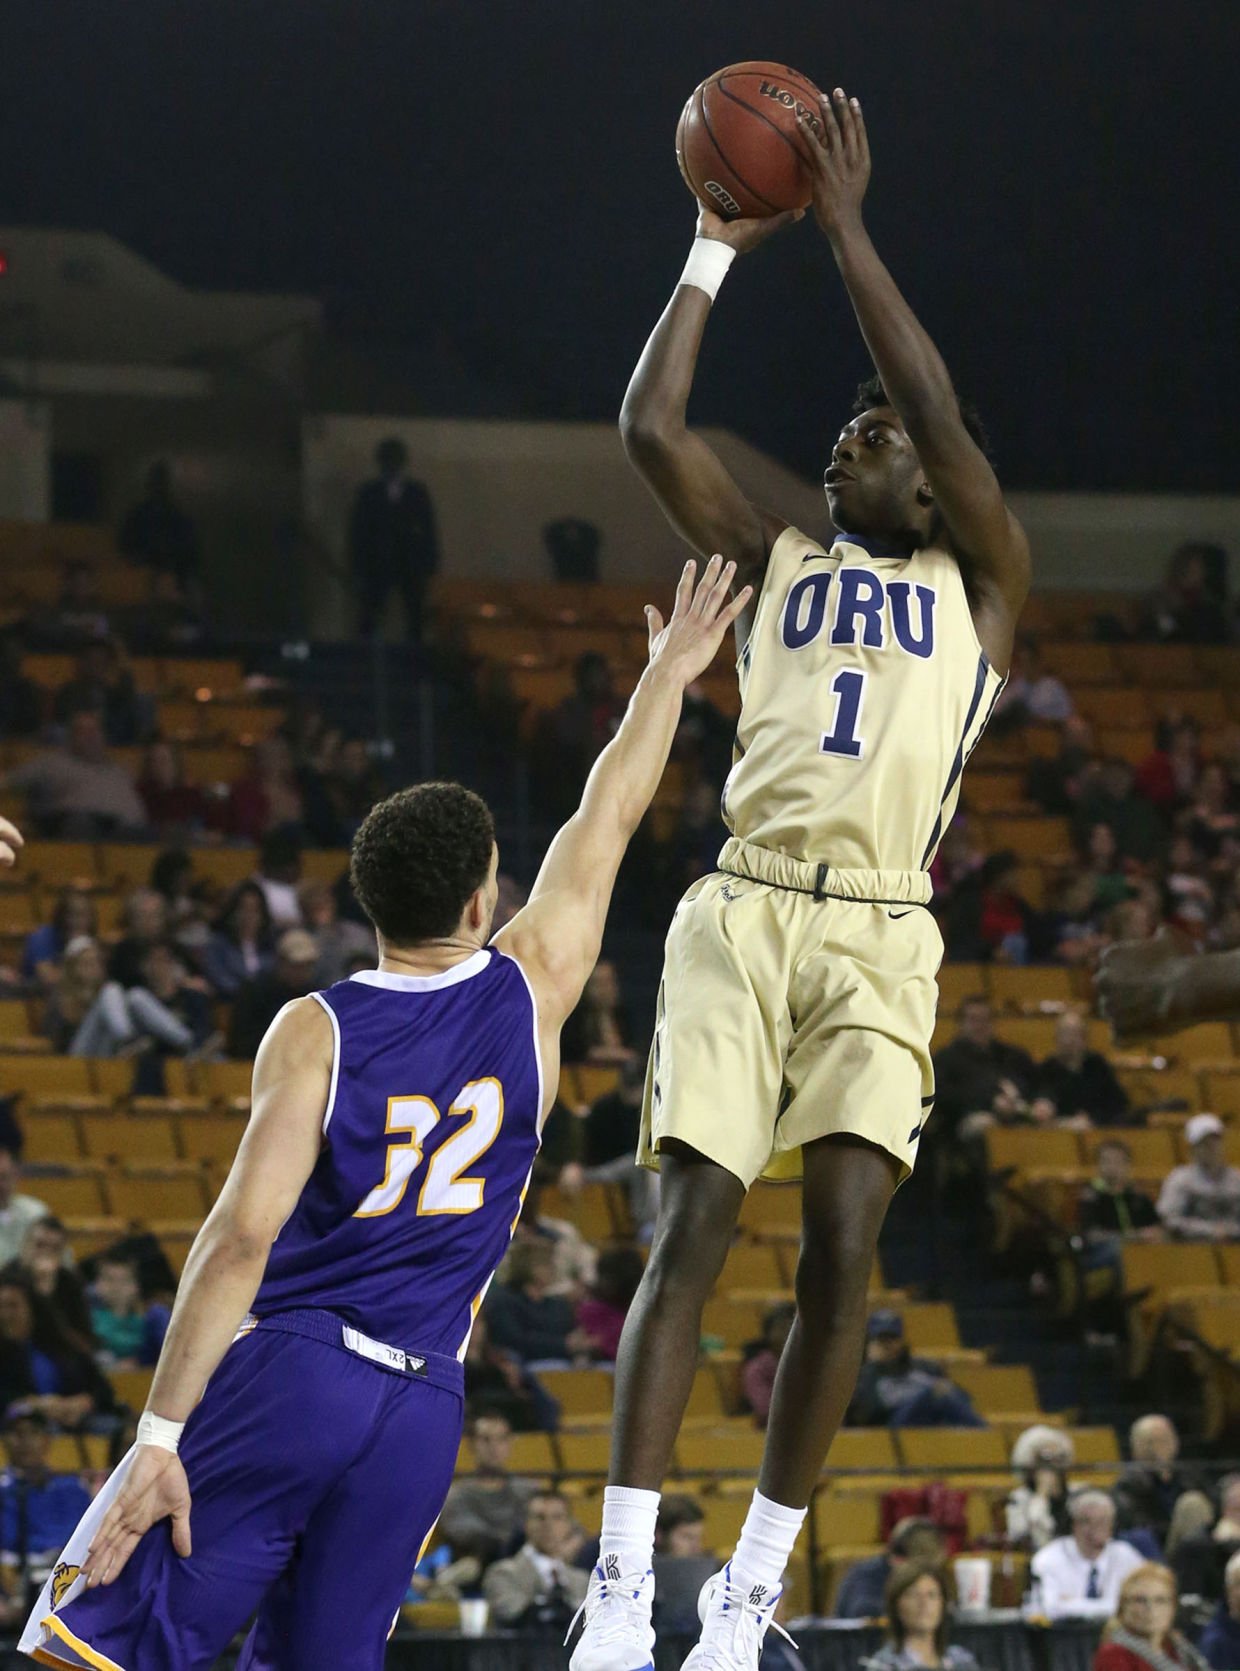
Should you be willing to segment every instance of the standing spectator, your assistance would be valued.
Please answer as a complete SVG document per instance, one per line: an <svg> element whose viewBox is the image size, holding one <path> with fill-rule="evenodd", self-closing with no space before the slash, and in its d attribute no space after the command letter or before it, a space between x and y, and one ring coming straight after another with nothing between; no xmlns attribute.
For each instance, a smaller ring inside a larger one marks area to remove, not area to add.
<svg viewBox="0 0 1240 1671"><path fill-rule="evenodd" d="M1054 1054L1041 1064L1036 1073L1033 1086L1034 1097L1049 1100L1060 1120L1074 1120L1079 1127L1122 1123L1129 1110L1128 1098L1106 1058L1098 1052L1089 1050L1087 1021L1079 1012L1069 1010L1061 1014L1056 1021Z"/></svg>
<svg viewBox="0 0 1240 1671"><path fill-rule="evenodd" d="M1227 643L1226 552L1210 542L1188 541L1179 546L1169 557L1164 585L1150 597L1143 612L1140 637L1157 642L1211 645Z"/></svg>
<svg viewBox="0 0 1240 1671"><path fill-rule="evenodd" d="M15 1414L5 1425L5 1442L10 1463L0 1476L0 1562L13 1578L20 1581L23 1594L31 1585L42 1586L90 1502L90 1495L77 1475L54 1471L47 1465L50 1442L48 1419L39 1411L34 1410Z"/></svg>
<svg viewBox="0 0 1240 1671"><path fill-rule="evenodd" d="M1073 1442L1069 1433L1044 1425L1036 1425L1022 1432L1013 1448L1012 1465L1020 1472L1021 1482L1009 1495L1005 1504L1005 1530L1008 1543L1037 1551L1057 1537L1068 1535L1071 1526L1068 1508L1069 1491L1066 1473L1074 1458Z"/></svg>
<svg viewBox="0 0 1240 1671"><path fill-rule="evenodd" d="M578 1536L566 1498L558 1491L542 1490L530 1498L525 1521L526 1541L515 1556L495 1563L484 1573L483 1590L496 1623L528 1633L562 1635L587 1594L588 1574L571 1564Z"/></svg>
<svg viewBox="0 0 1240 1671"><path fill-rule="evenodd" d="M1179 1596L1174 1575L1165 1565L1148 1562L1134 1569L1121 1584L1116 1610L1093 1661L1092 1671L1167 1671L1168 1666L1186 1667L1193 1671L1203 1671L1206 1663L1196 1649L1174 1628Z"/></svg>
<svg viewBox="0 0 1240 1671"><path fill-rule="evenodd" d="M1036 1610L1053 1620L1066 1617L1108 1617L1115 1612L1123 1579L1144 1563L1144 1558L1131 1544L1113 1539L1116 1515L1115 1503L1104 1492L1089 1489L1074 1495L1069 1504L1072 1533L1047 1544L1032 1557L1031 1572L1039 1587L1040 1599Z"/></svg>
<svg viewBox="0 0 1240 1671"><path fill-rule="evenodd" d="M543 541L551 562L553 574L557 582L569 584L595 584L599 577L599 556L601 537L598 527L587 519L565 515L546 524L543 529Z"/></svg>
<svg viewBox="0 0 1240 1671"><path fill-rule="evenodd" d="M1187 1122L1184 1133L1192 1157L1187 1164L1174 1168L1164 1182L1157 1203L1158 1214L1169 1232L1180 1239L1224 1241L1240 1238L1240 1169L1227 1165L1224 1154L1224 1125L1214 1113L1198 1113Z"/></svg>
<svg viewBox="0 0 1240 1671"><path fill-rule="evenodd" d="M145 808L147 822L158 841L172 841L197 834L208 825L210 808L206 795L200 787L186 780L182 753L178 746L168 741L157 739L148 744L137 786Z"/></svg>
<svg viewBox="0 0 1240 1671"><path fill-rule="evenodd" d="M342 979L351 959L362 955L372 967L378 963L378 953L374 931L370 927L340 917L333 889L322 879L307 879L298 888L299 910L306 929L313 937L319 949L319 959L314 979L315 987L327 987Z"/></svg>
<svg viewBox="0 0 1240 1671"><path fill-rule="evenodd" d="M69 943L81 937L95 938L98 927L98 915L92 896L82 888L70 887L60 892L51 921L31 933L24 942L20 968L23 979L37 982L45 991L53 988L59 979L62 961Z"/></svg>
<svg viewBox="0 0 1240 1671"><path fill-rule="evenodd" d="M744 1400L754 1415L756 1426L766 1428L776 1373L787 1339L796 1316L796 1308L790 1301L771 1307L764 1316L762 1338L747 1348L740 1374L740 1388Z"/></svg>
<svg viewBox="0 0 1240 1671"><path fill-rule="evenodd" d="M471 1412L466 1429L467 1441L474 1460L474 1472L459 1476L451 1487L439 1523L439 1533L457 1555L472 1555L485 1565L514 1551L524 1523L526 1511L537 1488L532 1482L509 1473L513 1431L505 1413L485 1405Z"/></svg>
<svg viewBox="0 0 1240 1671"><path fill-rule="evenodd" d="M958 1035L933 1058L937 1091L936 1116L952 1132L970 1119L978 1130L997 1122L1007 1123L1025 1113L1035 1074L1032 1058L1023 1050L993 1037L993 1013L986 997L977 994L964 999L960 1007Z"/></svg>
<svg viewBox="0 0 1240 1671"><path fill-rule="evenodd" d="M172 576L181 595L193 596L199 588L201 559L197 531L193 520L175 501L172 489L172 473L168 462L161 460L152 464L147 473L145 494L128 512L118 532L118 549L129 559L150 569L157 575Z"/></svg>
<svg viewBox="0 0 1240 1671"><path fill-rule="evenodd" d="M123 911L124 935L113 948L108 965L109 978L120 983L123 988L131 988L141 983L143 961L152 946L163 941L168 934L168 913L166 900L156 889L147 887L135 889L126 899Z"/></svg>
<svg viewBox="0 0 1240 1671"><path fill-rule="evenodd" d="M887 1641L866 1663L876 1671L926 1671L978 1671L977 1661L967 1650L948 1644L949 1604L946 1579L941 1568L911 1563L893 1573L887 1583L884 1609L887 1619Z"/></svg>
<svg viewBox="0 0 1240 1671"><path fill-rule="evenodd" d="M97 1260L95 1278L90 1294L90 1321L97 1347L97 1358L102 1366L113 1369L131 1369L153 1365L157 1362L170 1317L168 1306L144 1303L141 1294L137 1266L133 1260L104 1252Z"/></svg>
<svg viewBox="0 0 1240 1671"><path fill-rule="evenodd" d="M53 706L54 718L63 724L79 711L93 711L100 717L106 743L110 746L128 746L139 742L150 730L153 711L150 701L139 696L132 672L125 661L119 640L110 637L89 643L80 651L75 676L57 691Z"/></svg>
<svg viewBox="0 0 1240 1671"><path fill-rule="evenodd" d="M21 1170L13 1150L0 1147L0 1269L19 1258L26 1235L31 1225L49 1214L48 1206L37 1198L20 1193Z"/></svg>
<svg viewBox="0 0 1240 1671"><path fill-rule="evenodd" d="M947 1557L947 1545L939 1528L926 1517L907 1517L893 1528L884 1552L855 1563L846 1574L838 1592L833 1617L840 1619L868 1619L881 1617L885 1609L887 1583L894 1573L911 1563L928 1566L940 1566Z"/></svg>
<svg viewBox="0 0 1240 1671"><path fill-rule="evenodd" d="M571 1301L551 1292L554 1267L552 1249L535 1241L515 1244L505 1263L505 1280L493 1283L485 1309L493 1344L526 1364L551 1363L559 1365L575 1361L588 1361L592 1343L590 1337L577 1326Z"/></svg>
<svg viewBox="0 0 1240 1671"><path fill-rule="evenodd" d="M1133 1422L1129 1436L1131 1461L1125 1468L1113 1491L1119 1526L1124 1533L1136 1530L1149 1530L1162 1546L1166 1545L1173 1515L1183 1495L1203 1494L1204 1480L1200 1474L1178 1463L1180 1440L1175 1426L1164 1414L1150 1413Z"/></svg>
<svg viewBox="0 0 1240 1671"><path fill-rule="evenodd" d="M1240 1548L1227 1561L1224 1576L1224 1594L1217 1611L1204 1630L1200 1645L1205 1658L1214 1671L1234 1671L1240 1664Z"/></svg>
<svg viewBox="0 0 1240 1671"><path fill-rule="evenodd" d="M237 885L227 898L206 945L203 961L204 974L213 991L221 998L232 998L245 983L268 973L274 961L274 933L266 895L256 881L248 880Z"/></svg>
<svg viewBox="0 0 1240 1671"><path fill-rule="evenodd" d="M1031 635L1022 633L1018 638L1007 683L995 704L991 724L998 727L1000 734L1029 723L1060 724L1071 718L1074 712L1072 699L1062 681L1045 670L1037 640Z"/></svg>
<svg viewBox="0 0 1240 1671"><path fill-rule="evenodd" d="M91 840L136 834L145 824L145 811L132 778L122 767L108 760L101 721L96 711L80 710L69 718L64 747L46 750L0 778L0 789L25 793L30 817L41 837Z"/></svg>
<svg viewBox="0 0 1240 1671"><path fill-rule="evenodd" d="M683 1494L663 1495L658 1508L652 1564L655 1583L655 1628L658 1633L690 1635L698 1630L698 1600L702 1588L718 1569L718 1561L704 1549L704 1513L696 1498Z"/></svg>
<svg viewBox="0 0 1240 1671"><path fill-rule="evenodd" d="M850 1425L985 1427L985 1423L975 1410L967 1393L952 1382L938 1363L911 1355L905 1335L903 1320L897 1311L884 1309L874 1312L868 1322L866 1354L849 1411Z"/></svg>
<svg viewBox="0 0 1240 1671"><path fill-rule="evenodd" d="M253 1060L269 1026L285 1003L312 991L319 952L314 939L302 929L288 929L277 941L274 968L246 982L237 992L229 1028L227 1048L230 1058Z"/></svg>
<svg viewBox="0 0 1240 1671"><path fill-rule="evenodd" d="M390 593L396 588L404 601L407 638L416 646L422 642L424 601L427 584L439 565L438 537L433 505L426 486L409 475L407 449L400 439L392 436L380 442L374 457L378 475L358 488L352 510L349 535L350 556L359 609L359 630L364 638L376 634Z"/></svg>
<svg viewBox="0 0 1240 1671"><path fill-rule="evenodd" d="M613 1248L600 1253L595 1276L588 1296L578 1303L576 1310L577 1326L591 1341L590 1349L597 1360L606 1363L614 1363L624 1322L642 1277L644 1267L640 1253L635 1248Z"/></svg>
<svg viewBox="0 0 1240 1671"><path fill-rule="evenodd" d="M562 1061L567 1064L583 1063L601 1066L620 1066L633 1057L633 1029L630 1016L622 998L617 970L614 962L604 958L597 962L588 979L580 1002L566 1021L562 1038Z"/></svg>

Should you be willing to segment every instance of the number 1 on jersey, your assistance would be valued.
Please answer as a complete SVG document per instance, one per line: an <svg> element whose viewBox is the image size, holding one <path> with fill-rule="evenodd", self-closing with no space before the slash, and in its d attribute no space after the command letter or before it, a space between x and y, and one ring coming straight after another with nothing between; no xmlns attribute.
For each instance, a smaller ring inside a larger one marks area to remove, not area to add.
<svg viewBox="0 0 1240 1671"><path fill-rule="evenodd" d="M863 752L863 743L857 732L864 691L865 673L854 670L841 670L832 682L831 689L836 698L836 708L832 729L823 735L820 746L821 752L859 759Z"/></svg>

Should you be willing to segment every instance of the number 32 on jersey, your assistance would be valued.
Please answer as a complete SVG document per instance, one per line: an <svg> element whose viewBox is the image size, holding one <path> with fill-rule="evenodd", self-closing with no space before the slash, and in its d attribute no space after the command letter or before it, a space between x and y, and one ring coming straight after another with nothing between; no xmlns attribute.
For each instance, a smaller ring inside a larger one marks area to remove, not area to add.
<svg viewBox="0 0 1240 1671"><path fill-rule="evenodd" d="M416 1210L419 1216L472 1213L483 1206L485 1179L465 1175L496 1140L505 1112L501 1082L489 1078L467 1083L455 1097L446 1117L450 1120L465 1118L465 1123L440 1144L431 1157L418 1196ZM367 1195L353 1216L363 1218L386 1215L402 1204L409 1182L422 1164L426 1142L443 1117L434 1102L423 1096L403 1096L388 1099L385 1134L402 1139L388 1147L384 1177Z"/></svg>

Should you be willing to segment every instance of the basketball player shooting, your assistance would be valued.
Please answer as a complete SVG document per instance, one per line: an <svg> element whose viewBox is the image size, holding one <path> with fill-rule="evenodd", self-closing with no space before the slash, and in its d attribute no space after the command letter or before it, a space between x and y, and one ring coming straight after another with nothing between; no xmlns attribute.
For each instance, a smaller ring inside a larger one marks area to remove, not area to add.
<svg viewBox="0 0 1240 1671"><path fill-rule="evenodd" d="M803 1178L796 1318L777 1373L759 1482L733 1557L702 1593L703 1634L685 1664L694 1671L754 1671L810 1496L857 1379L877 1237L895 1186L911 1169L934 1095L930 1052L942 942L929 910L929 866L958 796L961 771L1001 688L1030 574L1029 551L940 356L876 253L861 218L871 161L861 105L838 91L821 101L822 142L800 121L812 168L813 214L828 239L877 374L839 434L823 480L836 538L828 548L747 499L703 441L686 428L686 406L711 302L728 264L795 216L725 222L704 208L686 271L638 362L620 417L628 455L676 528L697 551L722 550L757 595L737 624L742 711L723 811L731 831L715 873L692 886L669 929L639 1158L662 1169L662 1208L646 1273L625 1326L617 1367L611 1466L600 1546L572 1671L638 1671L652 1665L650 1556L659 1494L695 1371L702 1305L719 1277L747 1188L760 1176Z"/></svg>
<svg viewBox="0 0 1240 1671"><path fill-rule="evenodd" d="M663 775L687 684L706 667L750 594L729 601L734 566L714 557L695 588L695 563L686 565L668 625L649 610L650 658L617 734L591 771L580 808L552 843L525 908L491 940L498 862L491 813L477 796L455 784L424 784L383 801L363 822L351 853L355 891L379 934L379 967L285 1006L264 1039L254 1068L252 1116L224 1189L192 1247L138 1437L68 1542L19 1643L42 1664L119 1671L207 1671L257 1609L238 1671L381 1671L386 1639L449 1487L461 1435L465 1346L490 1279L509 1242L558 1080L560 1030L595 963L619 862Z"/></svg>

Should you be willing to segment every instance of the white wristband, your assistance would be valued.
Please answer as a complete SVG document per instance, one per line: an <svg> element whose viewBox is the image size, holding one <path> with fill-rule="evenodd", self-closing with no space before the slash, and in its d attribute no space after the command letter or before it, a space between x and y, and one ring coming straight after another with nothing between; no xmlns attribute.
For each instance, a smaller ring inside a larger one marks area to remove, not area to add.
<svg viewBox="0 0 1240 1671"><path fill-rule="evenodd" d="M681 276L679 283L694 286L704 291L713 302L737 252L732 246L717 240L699 236L695 239Z"/></svg>
<svg viewBox="0 0 1240 1671"><path fill-rule="evenodd" d="M136 1445L150 1445L165 1449L173 1455L177 1454L179 1442L185 1425L162 1418L146 1410L139 1419L136 1438Z"/></svg>

